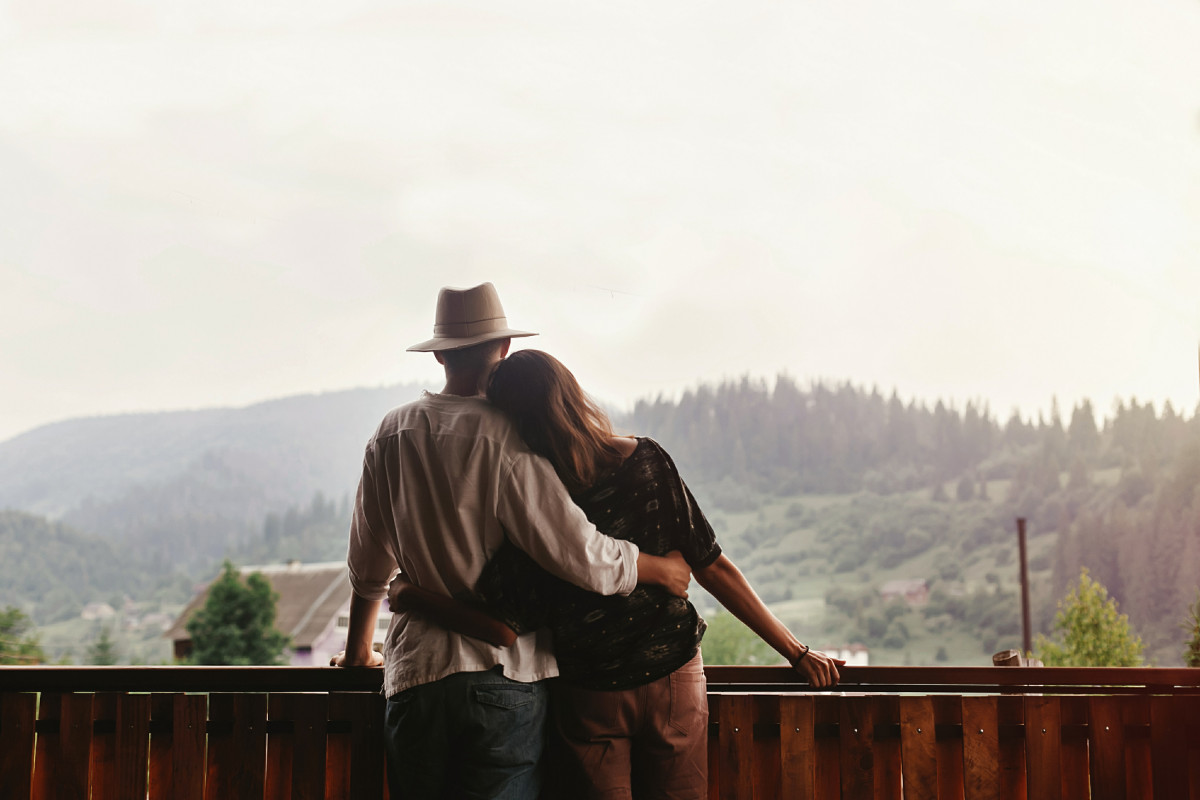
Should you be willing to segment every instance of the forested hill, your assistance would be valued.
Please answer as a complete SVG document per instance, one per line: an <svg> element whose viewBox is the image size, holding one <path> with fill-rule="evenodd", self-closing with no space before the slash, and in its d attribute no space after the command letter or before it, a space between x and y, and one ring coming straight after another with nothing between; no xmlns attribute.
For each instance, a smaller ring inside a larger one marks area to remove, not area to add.
<svg viewBox="0 0 1200 800"><path fill-rule="evenodd" d="M109 501L138 485L160 482L195 468L206 454L233 453L230 462L266 489L268 499L298 499L352 483L365 442L386 410L415 398L422 387L413 384L288 397L237 408L118 415L77 419L46 425L0 443L0 505L58 517L87 498L97 502Z"/></svg>
<svg viewBox="0 0 1200 800"><path fill-rule="evenodd" d="M414 384L290 397L239 408L123 415L72 420L45 426L0 444L0 509L11 508L63 520L79 531L135 546L161 568L207 566L230 546L260 534L265 514L309 502L316 493L338 498L354 491L364 444L387 409L416 398L422 388Z"/></svg>
<svg viewBox="0 0 1200 800"><path fill-rule="evenodd" d="M1037 628L1048 632L1055 601L1084 566L1111 591L1162 663L1171 655L1177 625L1200 585L1200 417L1131 401L1117 405L1100 421L1086 401L1062 413L1054 408L1039 419L996 418L985 405L931 405L846 384L799 384L783 376L772 385L748 380L701 386L677 399L645 400L614 421L620 430L654 436L671 452L731 553L770 600L817 602L850 616L829 618L829 633L880 648L892 640L899 655L922 643L889 630L903 622L915 638L918 620L892 620L881 628L868 602L886 578L934 578L948 615L985 645L1017 646L1009 601L979 596L975 622L956 599L978 591L1011 592L1014 575L1013 517L1026 516L1033 536ZM88 537L104 539L136 553L141 569L160 577L182 569L197 579L208 579L222 555L244 564L293 557L315 561L344 553L348 498L357 478L363 445L385 410L418 395L415 385L291 398L239 409L123 416L59 423L0 444L0 507L48 515ZM22 547L38 548L40 537L25 537ZM1008 609L999 617L986 610L999 604ZM939 637L936 619L922 629Z"/></svg>
<svg viewBox="0 0 1200 800"><path fill-rule="evenodd" d="M1098 425L1090 402L1079 403L1063 419L1056 407L1039 420L996 420L986 408L969 403L963 409L912 402L847 385L814 384L806 388L781 377L773 388L748 380L701 387L676 401L642 401L622 423L628 430L654 435L667 447L704 500L725 510L749 510L769 497L854 493L863 498L914 497L945 503L942 520L956 520L943 536L949 554L963 561L983 545L1011 546L1014 517L1027 517L1034 536L1054 536L1046 585L1041 587L1040 629L1048 632L1054 603L1085 567L1119 600L1155 655L1170 659L1186 607L1200 591L1200 417L1133 401L1118 404ZM897 523L896 503L873 515L858 514L862 526L842 525L824 552L844 571L854 564L876 568L917 554L907 526ZM754 534L759 549L802 525L783 523ZM979 509L970 520L959 507ZM881 504L859 502L859 510Z"/></svg>

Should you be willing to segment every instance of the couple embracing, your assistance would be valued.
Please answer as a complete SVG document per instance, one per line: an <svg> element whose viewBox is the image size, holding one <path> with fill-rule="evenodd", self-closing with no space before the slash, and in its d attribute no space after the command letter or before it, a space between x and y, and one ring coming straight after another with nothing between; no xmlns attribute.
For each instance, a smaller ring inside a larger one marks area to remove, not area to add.
<svg viewBox="0 0 1200 800"><path fill-rule="evenodd" d="M686 599L690 576L790 662L815 687L837 684L839 661L807 648L767 609L716 541L715 535L667 453L652 439L616 436L605 413L585 395L570 372L552 356L532 349L508 354L511 339L535 334L510 329L493 285L486 283L468 290L442 289L438 299L433 338L408 349L433 353L445 370L446 388L388 413L367 446L350 531L348 562L352 593L347 650L332 661L336 666L384 666L388 776L392 797L456 800L460 798L705 798L707 791L707 699L700 649L705 623ZM376 613L385 596L395 612L382 657L369 647Z"/></svg>

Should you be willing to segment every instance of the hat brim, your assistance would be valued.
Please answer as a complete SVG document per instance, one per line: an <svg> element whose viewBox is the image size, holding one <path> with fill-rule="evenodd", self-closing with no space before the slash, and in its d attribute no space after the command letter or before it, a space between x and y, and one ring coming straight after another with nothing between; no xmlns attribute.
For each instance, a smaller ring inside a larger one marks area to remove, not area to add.
<svg viewBox="0 0 1200 800"><path fill-rule="evenodd" d="M499 339L526 337L539 335L537 333L515 330L506 328L498 331L492 331L470 337L436 337L406 348L408 352L432 352L456 350Z"/></svg>

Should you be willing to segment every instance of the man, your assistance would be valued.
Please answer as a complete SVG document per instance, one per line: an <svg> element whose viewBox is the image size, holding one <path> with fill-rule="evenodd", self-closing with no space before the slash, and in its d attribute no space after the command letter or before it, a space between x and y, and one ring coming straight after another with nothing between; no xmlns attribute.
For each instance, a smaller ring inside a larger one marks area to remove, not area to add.
<svg viewBox="0 0 1200 800"><path fill-rule="evenodd" d="M417 614L400 612L392 619L383 656L371 650L371 635L378 607L397 568L416 585L444 595L469 594L485 563L507 537L549 572L600 594L628 594L639 581L660 584L684 596L689 576L682 558L662 559L640 553L634 544L600 535L571 500L549 464L528 451L508 419L481 397L487 374L507 353L511 338L535 334L510 329L494 287L487 283L465 290L445 288L439 294L433 338L410 347L409 351L432 352L445 369L446 388L388 413L367 446L350 533L348 560L352 592L347 649L330 662L338 666L385 666L386 720L389 782L393 795L409 798L536 798L547 696L543 680L558 674L545 630L520 637L504 649L443 629Z"/></svg>

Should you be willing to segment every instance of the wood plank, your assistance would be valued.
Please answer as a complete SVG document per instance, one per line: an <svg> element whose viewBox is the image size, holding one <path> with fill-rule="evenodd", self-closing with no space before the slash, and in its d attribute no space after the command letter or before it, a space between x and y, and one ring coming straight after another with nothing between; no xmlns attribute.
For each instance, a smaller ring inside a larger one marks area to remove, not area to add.
<svg viewBox="0 0 1200 800"><path fill-rule="evenodd" d="M116 751L117 747L116 722L119 694L114 692L98 692L93 697L92 716L100 730L93 735L90 757L90 777L92 800L114 800L120 796L116 766Z"/></svg>
<svg viewBox="0 0 1200 800"><path fill-rule="evenodd" d="M1067 696L1060 699L1062 725L1071 727L1069 731L1065 728L1060 751L1062 775L1062 795L1064 800L1090 800L1091 795L1087 737L1080 732L1085 730L1088 723L1088 698L1077 696Z"/></svg>
<svg viewBox="0 0 1200 800"><path fill-rule="evenodd" d="M381 691L383 669L332 671L326 668L150 666L97 669L93 667L65 667L41 665L34 667L2 667L6 691L137 691L160 692L286 692ZM1054 686L1073 687L1200 687L1200 676L1194 668L1161 668L897 667L844 667L840 687L844 692L863 691L941 692L952 686L970 686L958 694L978 693L976 687L998 687L1035 692L1053 691ZM784 691L803 691L806 687L788 667L745 667L707 666L705 672L713 691L749 691L745 688L727 688L731 681L757 687L773 685Z"/></svg>
<svg viewBox="0 0 1200 800"><path fill-rule="evenodd" d="M383 730L386 700L379 693L357 693L347 695L347 706L350 711L349 717L353 720L350 789L350 798L374 798L386 794L385 773L385 747Z"/></svg>
<svg viewBox="0 0 1200 800"><path fill-rule="evenodd" d="M1188 749L1187 759L1189 772L1190 800L1200 800L1200 695L1178 698L1184 707L1183 713L1188 722L1188 731L1187 735Z"/></svg>
<svg viewBox="0 0 1200 800"><path fill-rule="evenodd" d="M999 772L1000 796L1006 800L1027 800L1027 777L1024 736L1024 705L1022 695L1001 695L997 701L998 724L1000 728L999 757Z"/></svg>
<svg viewBox="0 0 1200 800"><path fill-rule="evenodd" d="M1062 800L1061 747L1061 707L1058 697L1036 696L1025 696L1027 779L1029 796L1038 800Z"/></svg>
<svg viewBox="0 0 1200 800"><path fill-rule="evenodd" d="M174 797L172 790L172 753L174 696L167 693L155 693L150 696L150 719L155 732L150 735L147 795L147 800L167 800Z"/></svg>
<svg viewBox="0 0 1200 800"><path fill-rule="evenodd" d="M1094 696L1088 699L1089 709L1089 742L1091 749L1091 783L1094 800L1122 800L1126 797L1125 732L1122 716L1122 698L1115 696Z"/></svg>
<svg viewBox="0 0 1200 800"><path fill-rule="evenodd" d="M839 739L840 748L841 800L874 800L874 755L873 750L874 728L873 706L870 697L841 697L840 702Z"/></svg>
<svg viewBox="0 0 1200 800"><path fill-rule="evenodd" d="M753 753L754 697L749 695L723 695L720 702L719 730L720 800L750 800L754 799L753 770L749 768Z"/></svg>
<svg viewBox="0 0 1200 800"><path fill-rule="evenodd" d="M932 698L933 703L937 753L938 800L964 800L963 743L961 734L962 712L960 696L936 696Z"/></svg>
<svg viewBox="0 0 1200 800"><path fill-rule="evenodd" d="M31 795L33 773L37 695L33 693L0 692L0 800L24 800Z"/></svg>
<svg viewBox="0 0 1200 800"><path fill-rule="evenodd" d="M902 760L901 745L898 731L900 720L899 697L886 695L875 695L870 698L875 726L875 734L873 738L874 766L874 800L902 800Z"/></svg>
<svg viewBox="0 0 1200 800"><path fill-rule="evenodd" d="M1189 723L1187 738L1189 744L1188 755L1190 795L1190 800L1200 800L1200 696L1183 697L1179 699L1184 705L1184 714Z"/></svg>
<svg viewBox="0 0 1200 800"><path fill-rule="evenodd" d="M817 798L838 798L841 786L840 767L840 747L839 736L826 732L838 730L840 715L840 698L823 694L814 696L814 725L816 756L815 775L816 781L815 786Z"/></svg>
<svg viewBox="0 0 1200 800"><path fill-rule="evenodd" d="M927 696L907 696L899 698L901 735L902 768L904 800L937 800L937 753L932 698Z"/></svg>
<svg viewBox="0 0 1200 800"><path fill-rule="evenodd" d="M804 695L791 695L780 698L780 725L781 797L792 798L796 800L816 800L815 785L815 758L813 697Z"/></svg>
<svg viewBox="0 0 1200 800"><path fill-rule="evenodd" d="M247 800L259 800L264 794L266 750L266 721L267 699L264 694L214 694L209 697L209 721L208 752L205 788L205 800L231 800L238 797Z"/></svg>
<svg viewBox="0 0 1200 800"><path fill-rule="evenodd" d="M327 733L325 797L329 800L350 800L350 788L351 766L354 754L353 739L354 729L360 721L355 717L357 710L352 704L353 695L345 693L332 693L329 697L329 710L328 715L330 727ZM335 726L339 728L343 725L349 725L345 732L335 731ZM379 797L381 793L377 790L371 797ZM365 714L371 713L368 709L364 709Z"/></svg>
<svg viewBox="0 0 1200 800"><path fill-rule="evenodd" d="M999 718L996 696L962 697L962 717L964 768L964 790L965 800L1010 800L1000 793L1000 773Z"/></svg>
<svg viewBox="0 0 1200 800"><path fill-rule="evenodd" d="M93 694L67 694L61 696L61 706L58 762L52 778L54 788L51 796L63 800L76 800L89 796L89 783L90 753L93 735Z"/></svg>
<svg viewBox="0 0 1200 800"><path fill-rule="evenodd" d="M264 800L287 800L291 797L292 779L292 768L294 752L294 732L290 730L269 733L267 737L267 749ZM271 693L268 700L268 718L276 729L280 728L280 723L290 723L294 721L291 699L294 695L282 693Z"/></svg>
<svg viewBox="0 0 1200 800"><path fill-rule="evenodd" d="M297 694L290 697L294 723L292 776L292 789L291 796L293 800L323 800L326 777L326 738L328 711L328 696L324 694Z"/></svg>
<svg viewBox="0 0 1200 800"><path fill-rule="evenodd" d="M720 800L720 758L719 727L718 723L722 696L710 692L708 695L709 715L710 722L709 727L707 761L708 769L708 790L707 795L710 800Z"/></svg>
<svg viewBox="0 0 1200 800"><path fill-rule="evenodd" d="M56 692L46 692L41 694L38 705L37 718L44 728L36 737L34 770L32 780L31 800L47 800L54 797L54 777L61 759L61 746L60 729L55 729L52 733L47 728L51 724L60 726L62 699L63 695Z"/></svg>
<svg viewBox="0 0 1200 800"><path fill-rule="evenodd" d="M206 785L206 759L208 696L177 694L173 696L171 771L172 777L171 792L165 796L175 800L204 800Z"/></svg>
<svg viewBox="0 0 1200 800"><path fill-rule="evenodd" d="M776 798L780 797L781 771L779 732L780 717L779 704L779 696L775 694L758 694L754 696L753 777L756 798Z"/></svg>
<svg viewBox="0 0 1200 800"><path fill-rule="evenodd" d="M1187 798L1189 792L1187 727L1187 723L1181 698L1168 696L1154 696L1150 698L1152 764L1154 796L1158 798Z"/></svg>
<svg viewBox="0 0 1200 800"><path fill-rule="evenodd" d="M116 775L121 797L142 798L146 797L149 744L149 731L151 696L146 694L127 695L119 697L117 712L116 749Z"/></svg>
<svg viewBox="0 0 1200 800"><path fill-rule="evenodd" d="M1150 730L1150 698L1146 696L1122 697L1122 710L1126 731L1126 789L1128 800L1153 800L1152 760Z"/></svg>

